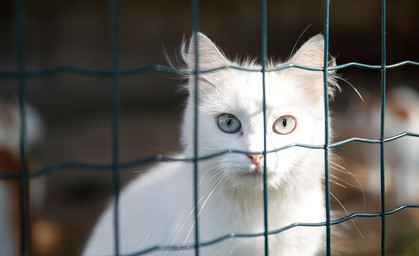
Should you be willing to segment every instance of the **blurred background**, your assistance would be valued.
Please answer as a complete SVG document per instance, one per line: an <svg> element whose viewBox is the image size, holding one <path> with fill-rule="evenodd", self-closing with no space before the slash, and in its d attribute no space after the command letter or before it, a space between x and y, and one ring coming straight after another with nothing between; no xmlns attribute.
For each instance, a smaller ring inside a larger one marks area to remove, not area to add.
<svg viewBox="0 0 419 256"><path fill-rule="evenodd" d="M30 152L30 169L34 170L63 162L72 161L106 164L112 162L111 78L60 73L51 75L29 78L27 84L27 99L33 110L33 121L28 125L36 130ZM68 65L97 70L111 70L110 30L108 1L99 0L27 0L25 4L27 70L32 71ZM111 198L112 192L111 172L66 169L34 180L31 184L32 255L79 255L94 223ZM172 154L181 150L178 139L183 102L186 96L177 91L184 81L172 74L153 72L121 77L120 158L124 162L156 154ZM168 65L166 53L171 60L178 58L182 39L190 37L192 29L190 1L155 0L151 1L124 0L118 2L119 69L124 70L155 64ZM353 212L380 212L379 175L379 144L348 143L333 150L338 156L331 166L336 184L332 185L332 208L338 211L338 218ZM330 7L330 53L336 57L337 64L352 62L381 65L381 1L354 1L332 1ZM250 56L260 59L261 45L261 6L258 0L203 1L199 2L199 28L221 47L229 58ZM379 139L380 71L350 67L339 71L342 77L358 89L365 101L362 101L348 84L341 82L343 90L331 104L336 142L354 136L374 139ZM299 45L310 37L323 32L324 22L324 1L316 0L268 1L268 56L275 60L287 60L295 44ZM417 159L419 138L405 137L399 140L386 144L386 206L388 210L406 203L419 203L419 193L416 185L419 181L419 164ZM407 131L419 133L419 67L407 65L387 71L388 98L387 103L386 132L388 136ZM400 0L387 2L387 63L391 64L406 60L419 61L419 2L415 0ZM386 217L386 255L419 255L419 209L410 208ZM380 255L380 218L358 218L337 227L345 229L344 255ZM3 1L0 10L0 71L17 71L17 56L14 9L14 1ZM0 76L0 99L4 106L12 106L17 101L18 81L14 78ZM16 113L13 107L0 107L0 133L6 133L7 120ZM121 172L122 186L147 169L146 165ZM19 154L12 144L0 140L0 148L9 148L8 160ZM9 186L10 194L18 193L3 180L0 186ZM10 165L2 165L0 170L10 170ZM18 133L16 122L12 132ZM298 37L308 27L299 42Z"/></svg>

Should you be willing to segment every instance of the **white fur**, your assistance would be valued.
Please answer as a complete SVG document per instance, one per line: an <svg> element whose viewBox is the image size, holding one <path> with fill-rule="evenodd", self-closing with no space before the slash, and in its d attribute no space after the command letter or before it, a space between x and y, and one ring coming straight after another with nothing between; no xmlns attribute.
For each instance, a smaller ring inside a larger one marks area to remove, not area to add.
<svg viewBox="0 0 419 256"><path fill-rule="evenodd" d="M122 193L120 199L120 224L121 252L131 253L156 245L180 245L194 243L193 164L182 162L161 163L135 180ZM199 75L198 135L199 155L204 156L226 150L236 150L254 152L263 152L263 136L262 74L258 72L248 72L229 68ZM263 192L263 177L254 170L263 169L263 163L257 168L245 154L230 153L199 162L199 222L201 243L229 233L255 233L264 231ZM268 151L295 143L320 145L324 143L323 73L292 68L281 71L266 73L266 134ZM296 222L325 222L324 195L322 177L324 170L323 150L293 147L288 149L267 154L269 230L275 230ZM314 255L322 249L325 227L297 227L269 237L270 255ZM210 246L202 247L201 255L213 256L220 255L250 256L264 255L264 236L251 238L232 238ZM112 203L99 220L85 249L84 255L108 255L113 253L113 206ZM190 94L185 111L182 129L183 157L192 157L194 141L194 79L192 74L187 87ZM198 34L200 69L206 70L228 65L239 65L228 60L206 36ZM323 37L318 35L305 43L290 60L291 63L317 67L323 67ZM217 126L216 118L223 113L234 114L242 123L242 131L231 134L221 131ZM280 116L291 115L297 119L297 128L289 135L280 135L272 131L273 124ZM182 52L189 71L193 74L194 66L194 44L190 42L188 51ZM178 251L158 251L150 255L193 255L193 250ZM333 72L329 81L335 85ZM260 68L256 65L246 65L243 67Z"/></svg>

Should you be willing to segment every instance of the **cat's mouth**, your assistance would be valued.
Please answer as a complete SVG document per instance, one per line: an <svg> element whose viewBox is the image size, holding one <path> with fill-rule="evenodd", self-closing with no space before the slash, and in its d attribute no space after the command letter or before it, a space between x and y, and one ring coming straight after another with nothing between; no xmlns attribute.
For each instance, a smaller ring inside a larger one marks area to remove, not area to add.
<svg viewBox="0 0 419 256"><path fill-rule="evenodd" d="M257 166L253 168L250 168L248 172L242 174L245 176L252 177L263 177L265 171L264 167L258 166ZM267 173L268 175L269 177L269 172Z"/></svg>
<svg viewBox="0 0 419 256"><path fill-rule="evenodd" d="M233 186L241 187L247 189L251 188L255 189L259 191L263 190L264 178L264 171L265 171L263 166L250 166L252 167L241 169L239 172L238 170L230 175L231 181ZM274 179L275 174L267 168L266 179L267 184L271 184Z"/></svg>

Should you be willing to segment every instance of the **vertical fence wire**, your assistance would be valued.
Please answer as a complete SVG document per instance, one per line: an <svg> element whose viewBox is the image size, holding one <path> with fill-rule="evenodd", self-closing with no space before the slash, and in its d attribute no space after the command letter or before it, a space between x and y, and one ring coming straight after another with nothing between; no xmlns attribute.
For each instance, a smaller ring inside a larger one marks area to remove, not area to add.
<svg viewBox="0 0 419 256"><path fill-rule="evenodd" d="M193 158L194 170L193 176L194 194L194 202L195 236L195 255L198 256L200 255L200 248L199 225L199 207L198 178L199 164L198 125L198 121L199 88L199 47L198 34L199 30L198 15L198 0L191 0L192 13L193 37L193 42L189 42L194 44L194 52L195 56L194 69L194 130L194 154Z"/></svg>
<svg viewBox="0 0 419 256"><path fill-rule="evenodd" d="M20 135L20 207L21 229L21 255L24 256L29 255L30 249L30 233L29 210L29 183L28 166L26 152L27 152L26 115L26 110L27 106L26 103L27 93L26 89L27 85L26 62L25 27L25 12L23 0L17 0L15 6L16 28L16 38L17 48L18 68L19 100Z"/></svg>
<svg viewBox="0 0 419 256"><path fill-rule="evenodd" d="M120 185L119 174L119 118L120 106L119 83L118 47L118 43L117 0L109 0L110 35L111 49L112 77L112 152L113 158L112 171L113 179L114 207L113 211L114 215L113 221L114 235L114 250L115 256L119 256L120 252L119 223L119 189Z"/></svg>
<svg viewBox="0 0 419 256"><path fill-rule="evenodd" d="M261 40L262 46L262 78L263 102L263 129L264 133L263 140L263 154L264 158L263 187L264 191L263 195L264 225L264 250L265 256L269 256L269 238L268 234L269 230L268 221L269 216L268 213L268 199L267 176L267 138L266 133L267 129L266 96L266 74L267 52L267 0L262 0L261 2L262 8L261 12L262 16L262 42Z"/></svg>
<svg viewBox="0 0 419 256"><path fill-rule="evenodd" d="M385 256L385 193L385 181L384 158L384 145L385 133L384 135L385 127L385 107L386 85L386 0L382 0L381 7L381 70L381 110L380 133L380 188L381 226L381 256Z"/></svg>
<svg viewBox="0 0 419 256"><path fill-rule="evenodd" d="M331 227L330 204L330 193L329 170L329 112L328 89L328 81L329 45L329 20L330 4L329 0L325 0L324 13L325 11L324 24L324 61L323 65L324 97L324 126L325 142L324 147L325 187L326 226L326 255L329 256L331 255Z"/></svg>

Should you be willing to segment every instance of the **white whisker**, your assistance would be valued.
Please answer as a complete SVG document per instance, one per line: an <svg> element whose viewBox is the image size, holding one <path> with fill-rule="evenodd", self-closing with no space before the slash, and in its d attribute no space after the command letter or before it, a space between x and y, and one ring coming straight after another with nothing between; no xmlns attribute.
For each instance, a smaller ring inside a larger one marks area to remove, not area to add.
<svg viewBox="0 0 419 256"><path fill-rule="evenodd" d="M207 197L207 198L203 203L199 212L198 211L198 216L200 215L206 204L216 189L219 185L224 179L227 175L228 174L224 174L220 179L218 182L211 191Z"/></svg>
<svg viewBox="0 0 419 256"><path fill-rule="evenodd" d="M142 247L142 246L150 236L151 234L151 232L149 232L143 241L137 246L136 250L137 250Z"/></svg>
<svg viewBox="0 0 419 256"><path fill-rule="evenodd" d="M350 215L346 208L343 205L340 201L333 193L329 191L329 193L336 201L341 207L348 216ZM358 227L353 219L350 219L350 220L353 224L355 228L363 240L364 239L365 239L362 233ZM323 186L322 184L323 188L326 188Z"/></svg>
<svg viewBox="0 0 419 256"><path fill-rule="evenodd" d="M339 80L343 81L344 82L350 86L355 92L364 104L364 102L365 102L361 94L357 88L351 83L345 79L341 77L337 76L336 78Z"/></svg>
<svg viewBox="0 0 419 256"><path fill-rule="evenodd" d="M335 179L343 183L344 184L348 185L348 186L363 190L362 186L358 186L346 181L343 179L342 179L335 175L330 173L329 175L334 179ZM334 180L330 179L330 181L337 182ZM344 185L342 185L346 188L348 188Z"/></svg>
<svg viewBox="0 0 419 256"><path fill-rule="evenodd" d="M364 178L367 176L361 175L357 175L349 171L344 167L334 162L330 161L329 162L329 163L331 167L334 170L338 171L342 173L347 174L355 178L356 177L360 178Z"/></svg>
<svg viewBox="0 0 419 256"><path fill-rule="evenodd" d="M224 174L220 179L218 182L214 187L209 194L201 207L201 209L199 210L197 215L199 216L204 208L209 199L212 195L215 190L218 186L223 180L227 175L228 174ZM185 244L189 238L190 235L196 223L196 221L195 219L188 233L184 242Z"/></svg>
<svg viewBox="0 0 419 256"><path fill-rule="evenodd" d="M329 181L336 185L341 187L347 189L347 186L344 185L334 180L329 177ZM325 178L324 175L323 178Z"/></svg>
<svg viewBox="0 0 419 256"><path fill-rule="evenodd" d="M362 193L363 201L363 208L365 211L366 207L366 200L365 191L363 187L361 181L360 183L359 177L363 178L365 176L356 175L350 171L338 164L334 162L330 161L330 165L331 164L338 168L334 169L335 170L349 175L353 177L353 179L357 182L359 186L356 186L352 184L352 186L360 189ZM349 183L348 183L344 182L349 185L351 184ZM336 175L335 177L337 178ZM342 179L341 181L343 181Z"/></svg>
<svg viewBox="0 0 419 256"><path fill-rule="evenodd" d="M188 214L180 219L173 230L177 230L175 235L174 236L170 245L173 245L177 239L184 228L188 219L191 217L196 208L196 206L194 206ZM219 173L215 172L210 178L204 179L204 177L201 178L201 182L197 185L199 186L214 179L215 177L219 176ZM205 197L205 196L201 196L198 201L198 205ZM216 182L215 181L213 185L210 185L210 188L213 187Z"/></svg>

